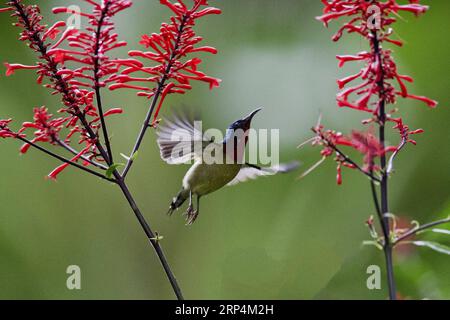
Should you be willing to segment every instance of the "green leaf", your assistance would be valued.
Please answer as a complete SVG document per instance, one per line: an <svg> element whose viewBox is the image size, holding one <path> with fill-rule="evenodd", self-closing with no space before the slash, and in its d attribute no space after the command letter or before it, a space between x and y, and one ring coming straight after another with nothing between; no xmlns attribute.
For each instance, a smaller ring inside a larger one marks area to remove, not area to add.
<svg viewBox="0 0 450 320"><path fill-rule="evenodd" d="M164 236L160 235L158 232L155 232L155 237L149 239L156 242L159 242L164 239Z"/></svg>
<svg viewBox="0 0 450 320"><path fill-rule="evenodd" d="M436 233L440 233L450 235L450 230L442 229L435 229L437 228L430 230Z"/></svg>
<svg viewBox="0 0 450 320"><path fill-rule="evenodd" d="M117 168L125 166L125 164L121 163L116 163L114 164L113 164L107 169L105 173L106 177L111 178L114 172Z"/></svg>
<svg viewBox="0 0 450 320"><path fill-rule="evenodd" d="M434 242L428 241L413 241L412 243L417 246L426 247L427 247L438 252L445 254L450 255L450 247Z"/></svg>
<svg viewBox="0 0 450 320"><path fill-rule="evenodd" d="M413 225L413 228L411 229L418 229L420 227L420 223L418 221L414 220L412 222L411 220L411 225Z"/></svg>
<svg viewBox="0 0 450 320"><path fill-rule="evenodd" d="M134 161L137 159L139 152L137 151L132 155L131 160Z"/></svg>
<svg viewBox="0 0 450 320"><path fill-rule="evenodd" d="M122 153L119 154L126 160L129 161L130 159L130 157Z"/></svg>
<svg viewBox="0 0 450 320"><path fill-rule="evenodd" d="M376 247L380 250L383 250L383 248L381 244L376 241L371 241L367 240L362 242L363 245L367 246L371 245Z"/></svg>
<svg viewBox="0 0 450 320"><path fill-rule="evenodd" d="M135 161L137 157L139 152L137 151L130 157L122 153L120 154L125 160L129 161L132 160L130 161Z"/></svg>

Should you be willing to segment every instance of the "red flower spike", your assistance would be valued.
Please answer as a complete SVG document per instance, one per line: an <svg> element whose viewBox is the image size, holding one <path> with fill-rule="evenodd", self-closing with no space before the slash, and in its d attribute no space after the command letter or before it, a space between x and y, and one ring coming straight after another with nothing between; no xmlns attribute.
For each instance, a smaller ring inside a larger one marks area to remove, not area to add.
<svg viewBox="0 0 450 320"><path fill-rule="evenodd" d="M407 80L405 76L400 76L397 72L397 67L392 57L390 50L382 49L379 55L381 59L380 62L373 46L370 52L362 52L355 56L351 55L337 56L339 63L339 67L343 67L345 63L352 61L364 61L367 65L357 75L348 77L338 81L339 88L343 89L349 82L360 79L366 83L363 87L359 87L351 93L357 96L364 96L355 102L351 101L351 94L345 94L343 99L338 99L338 106L367 111L371 111L375 116L379 112L376 103L368 105L372 99L384 99L390 103L395 103L397 97L416 99L424 102L433 109L438 103L428 98L409 94L403 80ZM349 16L351 20L344 25L332 39L338 41L345 31L349 33L356 33L371 41L374 32L383 35L378 37L379 43L388 42L399 46L403 45L399 40L391 39L392 31L388 29L396 20L397 13L401 11L411 12L418 16L427 11L428 7L411 0L409 5L399 5L396 0L390 0L385 2L379 1L342 0L322 1L325 5L322 16L317 18L327 26L330 21ZM375 31L374 26L370 25L372 12L368 9L375 5L380 9L379 25ZM381 76L385 91L380 92L378 84ZM393 79L400 88L400 91L394 89Z"/></svg>
<svg viewBox="0 0 450 320"><path fill-rule="evenodd" d="M106 161L99 154L96 145L96 140L90 132L96 134L101 130L101 125L98 111L94 105L95 93L96 88L105 86L106 78L116 74L119 70L121 63L136 66L135 62L131 63L124 61L110 59L108 55L113 50L126 44L118 40L118 36L114 31L112 19L117 13L130 7L133 3L128 0L108 0L99 2L90 0L85 0L93 10L88 13L81 12L79 15L88 19L88 27L84 30L68 29L64 30L66 23L62 21L57 22L49 28L41 24L42 18L39 8L35 5L24 5L21 0L12 0L6 3L9 7L0 11L13 11L12 16L17 19L15 25L23 30L20 36L20 40L28 43L31 49L38 53L41 60L36 66L4 63L7 68L6 75L12 75L17 69L37 69L38 83L42 83L45 79L49 80L45 86L52 90L52 94L60 94L64 107L59 110L61 117L53 117L45 107L34 109L34 121L23 123L19 135L29 130L33 130L33 137L32 142L47 143L59 145L62 140L68 145L76 134L78 138L78 143L84 146L83 156L90 159L94 158L98 161ZM66 8L54 8L53 13L76 13ZM121 109L116 108L106 112L105 116L122 113ZM56 169L51 176L55 176L65 168L63 166ZM15 133L7 133L3 128L0 136L4 137ZM21 148L21 152L25 153L30 145L26 145ZM82 117L85 124L80 124ZM85 127L87 122L90 131Z"/></svg>
<svg viewBox="0 0 450 320"><path fill-rule="evenodd" d="M396 146L384 146L373 133L370 129L364 132L355 131L349 136L344 136L340 133L332 130L327 130L319 123L313 130L316 135L312 141L313 146L322 146L321 156L327 158L333 156L337 164L337 183L342 184L342 167L357 169L364 172L372 178L381 173L381 168L375 164L378 158L383 157L388 153L393 153L392 158L408 143L416 144L415 140L411 139L412 135L422 133L421 129L411 130L403 122L401 118L392 118L390 114L386 115L384 110L387 104L395 104L399 97L418 100L433 108L437 107L437 102L426 97L409 93L406 82L413 82L413 78L398 73L397 66L392 56L392 51L383 47L385 43L397 46L402 46L403 42L392 38L393 33L392 26L396 21L399 12L410 12L417 16L426 12L429 7L419 4L420 0L409 0L409 4L400 5L397 0L380 1L376 0L367 1L359 0L321 0L324 5L323 15L317 18L327 26L330 22L344 17L348 19L332 37L333 41L338 41L346 33L354 33L366 39L370 44L370 50L357 53L356 55L337 55L338 64L340 68L351 62L365 63L363 68L355 74L343 78L337 81L340 91L337 97L337 106L373 114L371 118L363 121L363 124L378 123L388 121L395 123L394 129L398 131L402 141ZM356 150L363 154L363 166L359 166L343 153L347 147ZM380 14L377 20L373 20L373 5L378 6ZM379 108L383 104L383 114Z"/></svg>
<svg viewBox="0 0 450 320"><path fill-rule="evenodd" d="M142 36L140 44L150 51L133 50L129 52L129 57L149 60L157 64L150 66L145 66L140 61L131 59L125 63L117 62L117 67L126 66L119 76L112 76L107 82L115 82L108 87L112 90L124 88L138 90L137 95L148 98L161 99L156 106L153 122L155 122L159 112L167 95L173 93L183 94L191 88L190 82L194 80L208 83L211 90L220 85L220 80L206 75L197 69L202 60L196 57L185 60L188 55L201 52L215 54L218 50L209 46L197 46L203 39L195 34L194 27L197 19L212 14L221 14L221 9L209 7L201 8L208 5L206 0L193 0L193 5L190 9L182 0L175 1L161 0L161 4L166 6L176 15L170 19L170 23L162 23L160 32ZM150 75L152 77L132 76L136 73ZM141 82L143 85L127 84L130 82ZM148 82L156 85L148 86Z"/></svg>

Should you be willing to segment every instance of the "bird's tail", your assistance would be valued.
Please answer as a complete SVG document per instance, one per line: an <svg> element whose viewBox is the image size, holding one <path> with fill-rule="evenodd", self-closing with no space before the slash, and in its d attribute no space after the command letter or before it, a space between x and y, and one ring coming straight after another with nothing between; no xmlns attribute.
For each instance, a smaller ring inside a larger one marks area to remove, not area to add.
<svg viewBox="0 0 450 320"><path fill-rule="evenodd" d="M176 195L178 196L174 197L171 203L168 211L167 214L170 215L184 203L189 196L189 191L184 189L183 189Z"/></svg>

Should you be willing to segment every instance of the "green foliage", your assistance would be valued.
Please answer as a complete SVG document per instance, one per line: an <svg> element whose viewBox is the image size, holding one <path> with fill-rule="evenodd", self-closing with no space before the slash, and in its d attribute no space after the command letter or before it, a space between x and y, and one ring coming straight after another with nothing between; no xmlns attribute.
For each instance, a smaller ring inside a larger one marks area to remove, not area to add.
<svg viewBox="0 0 450 320"><path fill-rule="evenodd" d="M122 163L116 163L114 164L113 164L106 170L105 175L106 177L111 178L113 174L118 168L126 166Z"/></svg>

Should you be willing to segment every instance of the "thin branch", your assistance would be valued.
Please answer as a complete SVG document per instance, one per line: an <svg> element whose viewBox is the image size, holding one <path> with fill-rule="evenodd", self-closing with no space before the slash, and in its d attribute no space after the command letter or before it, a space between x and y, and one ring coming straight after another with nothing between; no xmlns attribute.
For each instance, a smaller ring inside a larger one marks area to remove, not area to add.
<svg viewBox="0 0 450 320"><path fill-rule="evenodd" d="M103 136L109 159L109 164L111 165L114 163L112 149L110 143L108 132L103 110L100 88L100 80L99 73L100 69L99 54L100 50L101 32L103 27L103 23L109 9L111 2L109 1L105 1L104 6L102 10L101 16L98 22L96 33L96 39L94 51L94 84L96 96L97 106L101 123L102 128Z"/></svg>
<svg viewBox="0 0 450 320"><path fill-rule="evenodd" d="M50 151L30 141L29 140L18 135L16 138L43 152L46 154L63 162L73 166L86 172L91 174L108 181L116 183L116 180L108 178L104 175L90 169L70 160L65 158Z"/></svg>
<svg viewBox="0 0 450 320"><path fill-rule="evenodd" d="M134 162L134 156L139 149L141 145L145 135L150 125L151 118L160 96L162 92L166 82L167 76L170 72L172 68L172 61L176 58L177 52L187 20L187 16L184 16L181 22L180 27L178 31L178 35L170 61L167 66L164 75L159 83L156 91L153 97L152 102L143 124L134 146L133 150L130 155L129 159L122 173L122 177L125 179Z"/></svg>
<svg viewBox="0 0 450 320"><path fill-rule="evenodd" d="M380 204L377 191L376 186L373 180L370 181L373 200L378 217L379 221L383 221L384 217L380 207ZM384 223L381 223L381 228L383 233L384 239L387 239L388 239L389 235L389 230L385 228L385 227ZM385 241L386 244L386 240Z"/></svg>
<svg viewBox="0 0 450 320"><path fill-rule="evenodd" d="M382 171L382 175L380 187L381 189L381 217L380 224L387 234L385 238L383 249L384 249L386 264L387 275L389 294L390 300L396 300L397 298L396 288L392 255L392 244L389 235L390 226L389 225L389 217L385 214L389 212L388 191L388 176L386 168L386 155L384 152L380 158L380 163ZM371 44L377 59L381 74L377 83L380 98L379 109L379 139L384 151L385 148L385 133L386 111L385 109L386 105L384 83L385 75L383 67L383 62L380 43L378 37L377 31L375 29L372 33L372 37Z"/></svg>
<svg viewBox="0 0 450 320"><path fill-rule="evenodd" d="M398 244L405 239L420 232L433 227L450 222L450 217L447 217L447 218L435 221L421 226L416 228L414 228L403 234L394 240L393 245L394 246Z"/></svg>
<svg viewBox="0 0 450 320"><path fill-rule="evenodd" d="M372 174L373 173L368 172L361 167L355 162L341 151L338 147L333 144L329 143L328 142L327 140L324 141L327 141L327 146L328 146L333 149L337 153L344 159L344 161L352 165L358 170L367 176L372 180L377 182L381 182L381 180Z"/></svg>
<svg viewBox="0 0 450 320"><path fill-rule="evenodd" d="M390 175L393 169L393 164L395 159L399 153L404 147L407 143L407 140L404 138L403 137L400 144L391 156L388 162L387 169L387 174Z"/></svg>
<svg viewBox="0 0 450 320"><path fill-rule="evenodd" d="M138 207L127 186L124 180L117 171L114 174L123 193L130 205L146 235L155 250L168 278L173 290L176 295L178 300L184 300L182 292L178 284L176 277L172 271L170 266L161 247L157 238Z"/></svg>
<svg viewBox="0 0 450 320"><path fill-rule="evenodd" d="M326 160L326 157L323 157L313 165L299 176L297 179L299 180L304 178L305 177L309 174L319 166Z"/></svg>
<svg viewBox="0 0 450 320"><path fill-rule="evenodd" d="M71 153L75 155L79 154L78 153L76 150L66 143L60 139L58 138L54 138L54 141L59 145ZM87 162L96 167L103 170L107 170L108 168L102 164L94 161L83 155L83 156L80 158Z"/></svg>

